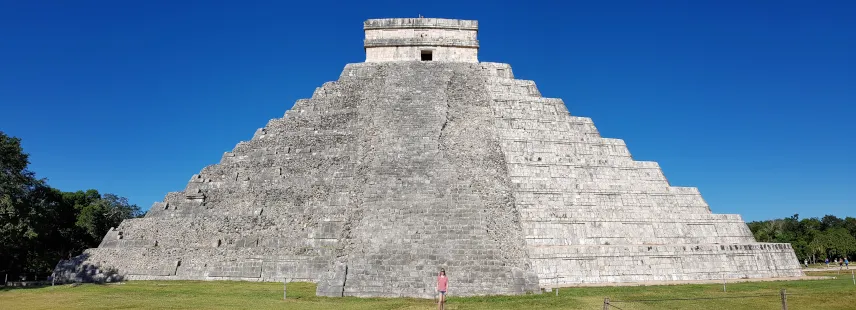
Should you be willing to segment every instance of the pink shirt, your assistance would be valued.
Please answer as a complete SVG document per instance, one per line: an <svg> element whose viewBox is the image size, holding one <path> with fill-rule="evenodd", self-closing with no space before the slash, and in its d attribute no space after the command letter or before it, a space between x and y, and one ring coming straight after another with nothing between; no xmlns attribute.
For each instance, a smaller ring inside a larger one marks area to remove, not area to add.
<svg viewBox="0 0 856 310"><path fill-rule="evenodd" d="M447 287L448 278L445 276L439 276L438 279L438 291L446 291Z"/></svg>

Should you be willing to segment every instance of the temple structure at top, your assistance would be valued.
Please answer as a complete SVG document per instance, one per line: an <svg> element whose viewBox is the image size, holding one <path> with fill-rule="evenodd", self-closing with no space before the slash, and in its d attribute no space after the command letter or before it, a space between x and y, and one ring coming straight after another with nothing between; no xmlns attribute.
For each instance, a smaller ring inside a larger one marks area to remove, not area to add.
<svg viewBox="0 0 856 310"><path fill-rule="evenodd" d="M366 62L409 61L415 60L449 62L464 62L477 63L479 44L477 38L478 24L476 20L421 18L412 18L369 19L364 22L365 38L364 45L366 53Z"/></svg>

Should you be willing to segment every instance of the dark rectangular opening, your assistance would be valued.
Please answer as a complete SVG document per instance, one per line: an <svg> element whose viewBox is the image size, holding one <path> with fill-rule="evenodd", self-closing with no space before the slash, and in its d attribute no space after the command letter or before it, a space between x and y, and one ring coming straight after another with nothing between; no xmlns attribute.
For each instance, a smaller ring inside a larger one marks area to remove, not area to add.
<svg viewBox="0 0 856 310"><path fill-rule="evenodd" d="M424 61L432 61L432 51L428 50L424 50L422 51L421 52L421 60Z"/></svg>

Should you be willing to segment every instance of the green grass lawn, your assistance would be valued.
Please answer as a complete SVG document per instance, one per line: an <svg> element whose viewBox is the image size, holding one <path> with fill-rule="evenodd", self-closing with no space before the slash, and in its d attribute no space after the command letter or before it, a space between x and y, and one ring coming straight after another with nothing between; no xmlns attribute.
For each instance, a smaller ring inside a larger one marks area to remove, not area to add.
<svg viewBox="0 0 856 310"><path fill-rule="evenodd" d="M401 298L328 298L315 296L315 285L310 283L288 283L288 300L282 300L282 283L178 281L131 281L123 283L106 285L86 284L74 287L69 285L51 287L4 289L0 290L0 309L437 309L432 300ZM537 295L449 298L446 309L602 309L605 296L616 302L610 309L730 309L781 309L779 289L787 289L789 309L856 309L856 288L847 272L836 279L795 281L738 283L729 284L725 293L721 284L617 287L563 288L556 297L554 293ZM628 302L634 300L682 298L713 298L728 297L730 298L673 301ZM809 274L836 276L836 272ZM734 297L769 295L765 297L741 298Z"/></svg>

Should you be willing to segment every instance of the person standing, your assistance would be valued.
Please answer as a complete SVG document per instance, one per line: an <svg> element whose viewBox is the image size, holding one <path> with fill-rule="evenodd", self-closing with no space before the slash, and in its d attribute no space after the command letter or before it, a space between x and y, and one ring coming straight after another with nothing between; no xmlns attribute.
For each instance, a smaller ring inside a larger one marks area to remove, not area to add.
<svg viewBox="0 0 856 310"><path fill-rule="evenodd" d="M438 305L438 310L444 310L445 297L447 289L448 279L444 269L441 269L438 276L437 285L437 289L440 293Z"/></svg>
<svg viewBox="0 0 856 310"><path fill-rule="evenodd" d="M844 261L845 268L849 270L849 261L847 257L846 258L845 256Z"/></svg>
<svg viewBox="0 0 856 310"><path fill-rule="evenodd" d="M825 262L827 269L829 268L829 264L830 262L828 256L825 260Z"/></svg>

